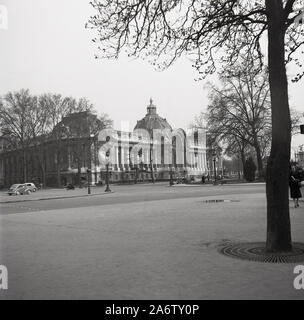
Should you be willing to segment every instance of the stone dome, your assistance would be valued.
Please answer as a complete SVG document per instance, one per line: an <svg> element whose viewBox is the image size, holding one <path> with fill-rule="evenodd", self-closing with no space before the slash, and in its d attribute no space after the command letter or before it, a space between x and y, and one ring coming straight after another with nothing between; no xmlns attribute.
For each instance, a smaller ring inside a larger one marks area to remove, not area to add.
<svg viewBox="0 0 304 320"><path fill-rule="evenodd" d="M148 105L147 109L147 113L145 117L142 120L138 121L134 129L134 130L139 129L144 129L150 132L151 132L155 129L162 129L160 130L168 129L172 131L172 127L170 125L167 121L167 120L161 117L157 114L156 106L153 104L153 100L151 98L150 101L150 105Z"/></svg>

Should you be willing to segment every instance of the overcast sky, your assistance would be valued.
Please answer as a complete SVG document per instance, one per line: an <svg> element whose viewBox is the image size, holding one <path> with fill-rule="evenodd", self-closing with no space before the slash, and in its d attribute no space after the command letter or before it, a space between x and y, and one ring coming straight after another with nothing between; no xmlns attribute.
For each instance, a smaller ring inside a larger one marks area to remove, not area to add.
<svg viewBox="0 0 304 320"><path fill-rule="evenodd" d="M161 116L166 118L172 126L186 128L198 113L205 109L208 103L207 93L204 89L204 82L193 81L197 75L191 67L191 63L186 59L182 59L165 72L157 72L147 63L141 60L129 60L121 59L117 61L99 60L93 59L97 49L91 41L94 35L91 30L86 30L84 26L89 16L93 13L88 0L0 0L0 5L5 5L8 10L8 30L0 30L0 95L23 88L29 88L32 93L37 94L52 92L79 98L84 96L94 103L98 111L106 113L114 120L114 125L118 130L121 121L130 121L131 127L145 115L148 101L152 96ZM302 83L290 85L291 105L304 113L304 79ZM299 136L294 140L294 145L304 144L304 136Z"/></svg>

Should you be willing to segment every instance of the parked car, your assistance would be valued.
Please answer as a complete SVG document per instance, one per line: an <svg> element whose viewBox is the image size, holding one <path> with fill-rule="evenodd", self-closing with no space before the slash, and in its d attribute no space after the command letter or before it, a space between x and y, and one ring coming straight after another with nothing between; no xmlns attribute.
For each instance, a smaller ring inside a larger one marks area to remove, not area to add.
<svg viewBox="0 0 304 320"><path fill-rule="evenodd" d="M32 192L30 188L25 184L13 184L8 191L8 193L10 196L13 195L19 195L30 194Z"/></svg>
<svg viewBox="0 0 304 320"><path fill-rule="evenodd" d="M27 188L31 190L31 192L36 192L38 189L35 185L34 183L26 183L24 184L28 187Z"/></svg>

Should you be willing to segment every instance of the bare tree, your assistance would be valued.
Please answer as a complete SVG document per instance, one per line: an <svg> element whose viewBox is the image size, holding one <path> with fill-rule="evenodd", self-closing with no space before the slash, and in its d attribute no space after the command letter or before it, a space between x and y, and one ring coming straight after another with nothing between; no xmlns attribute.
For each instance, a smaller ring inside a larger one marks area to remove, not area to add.
<svg viewBox="0 0 304 320"><path fill-rule="evenodd" d="M20 150L22 162L22 174L24 182L26 182L28 178L27 174L28 172L28 148L33 137L39 130L38 126L34 125L34 118L33 118L37 111L37 98L30 95L29 90L23 89L17 92L9 92L2 98L2 102L0 106L0 121L2 134L4 133L8 143L12 145L15 150Z"/></svg>
<svg viewBox="0 0 304 320"><path fill-rule="evenodd" d="M29 119L28 124L30 132L29 141L33 151L31 156L34 163L37 163L38 167L36 172L32 172L32 177L39 175L42 183L46 185L46 149L45 143L48 137L48 110L42 107L40 103L41 102L39 97L35 97L35 105L28 111L29 115Z"/></svg>
<svg viewBox="0 0 304 320"><path fill-rule="evenodd" d="M240 56L249 54L263 62L263 53L261 49L260 40L267 31L268 51L269 80L271 96L272 124L272 145L267 170L267 250L271 252L292 250L288 192L288 183L291 142L291 125L288 94L288 84L286 72L286 62L294 62L300 64L296 54L304 43L303 31L300 26L303 15L301 8L303 0L270 0L260 1L238 0L219 1L171 0L167 1L159 0L95 0L91 3L97 14L90 18L87 27L97 30L97 36L92 40L98 44L102 57L109 58L117 58L121 52L134 56L148 57L152 63L157 63L162 68L170 66L173 62L185 53L192 58L195 66L203 77L216 70L216 59L223 65L234 65ZM299 73L294 80L299 80L304 73Z"/></svg>
<svg viewBox="0 0 304 320"><path fill-rule="evenodd" d="M13 93L9 91L0 101L0 118L1 132L3 136L12 147L13 150L19 151L21 156L22 176L24 181L28 181L30 173L32 178L39 173L42 183L46 186L46 162L47 158L50 154L48 148L50 142L55 148L55 163L57 175L57 183L60 187L61 179L62 153L66 151L67 142L71 142L74 147L73 152L77 154L79 166L83 160L83 154L80 159L80 148L83 152L81 141L79 140L84 139L84 143L88 145L88 139L90 134L97 135L99 131L106 127L112 126L112 122L106 114L97 115L93 105L87 98L82 98L78 100L71 97L64 97L59 94L44 94L38 97L31 95L29 90L22 90ZM86 112L88 116L84 126L80 128L80 123L65 123L64 118L74 113L80 112Z"/></svg>
<svg viewBox="0 0 304 320"><path fill-rule="evenodd" d="M226 148L225 153L227 155L233 158L235 158L239 160L237 161L241 160L243 172L244 172L245 163L248 156L249 151L248 146L248 142L236 136L235 137L231 136L232 140L230 140ZM240 168L239 169L239 179L241 179Z"/></svg>
<svg viewBox="0 0 304 320"><path fill-rule="evenodd" d="M97 160L97 155L95 151L98 147L97 140L98 142L97 136L100 131L104 129L112 126L112 122L106 114L97 115L93 109L84 111L86 116L83 116L81 121L76 121L72 117L64 119L60 124L62 128L63 136L64 140L68 142L68 152L73 160L77 166L78 175L77 179L78 181L78 185L80 185L81 172L81 168L84 163L86 163L89 169L91 160L96 166ZM91 155L94 155L92 160Z"/></svg>
<svg viewBox="0 0 304 320"><path fill-rule="evenodd" d="M50 94L44 94L39 97L39 102L41 109L46 110L48 118L46 129L46 137L48 141L51 140L53 141L56 147L55 154L55 160L57 176L57 185L60 186L61 184L60 172L61 168L61 163L62 141L62 137L63 133L61 129L59 131L58 127L63 118L73 111L74 107L76 104L76 100L68 97L64 97L59 94ZM47 157L42 155L46 153L46 150L41 150L41 156L43 158Z"/></svg>
<svg viewBox="0 0 304 320"><path fill-rule="evenodd" d="M222 86L219 88L210 84L211 93L210 96L211 103L208 109L208 123L211 130L220 140L225 141L228 145L232 142L240 146L246 142L254 148L257 160L259 177L264 177L264 169L261 146L265 141L264 136L271 126L271 119L270 100L268 80L268 75L266 71L257 74L254 65L242 59L243 63L233 68L233 72L226 70L221 76Z"/></svg>
<svg viewBox="0 0 304 320"><path fill-rule="evenodd" d="M80 177L80 172L81 164L84 160L84 156L83 145L87 145L90 134L95 134L105 127L112 125L112 122L106 114L97 115L93 104L86 98L81 98L77 100L71 97L64 97L58 94L45 94L40 97L41 108L47 110L48 118L48 139L52 139L56 147L56 161L57 185L61 187L61 178L62 156L63 151L65 151L67 140L69 144L68 148L72 150L73 157L77 160L78 174ZM88 116L85 126L80 126L84 123L70 123L72 122L64 119L72 113L79 113L81 112L87 112Z"/></svg>
<svg viewBox="0 0 304 320"><path fill-rule="evenodd" d="M248 151L249 141L247 137L247 133L243 129L238 123L231 124L228 118L223 117L224 113L221 107L220 101L217 101L215 105L209 106L210 115L209 113L200 112L202 113L195 118L195 122L194 127L207 127L207 142L209 157L213 158L212 157L212 147L215 144L218 151L219 147L228 157L235 157L240 160L241 160L243 169L245 164L247 151ZM239 178L241 178L240 173L239 174Z"/></svg>

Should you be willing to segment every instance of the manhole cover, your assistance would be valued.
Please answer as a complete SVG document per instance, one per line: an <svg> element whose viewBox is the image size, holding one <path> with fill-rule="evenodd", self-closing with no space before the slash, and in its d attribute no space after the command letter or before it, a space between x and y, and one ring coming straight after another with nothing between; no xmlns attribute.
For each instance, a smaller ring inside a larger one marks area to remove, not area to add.
<svg viewBox="0 0 304 320"><path fill-rule="evenodd" d="M258 262L271 263L295 263L304 262L304 244L300 243L293 243L293 252L275 253L267 253L265 249L266 245L262 243L231 243L220 246L218 250L222 254L229 257Z"/></svg>

